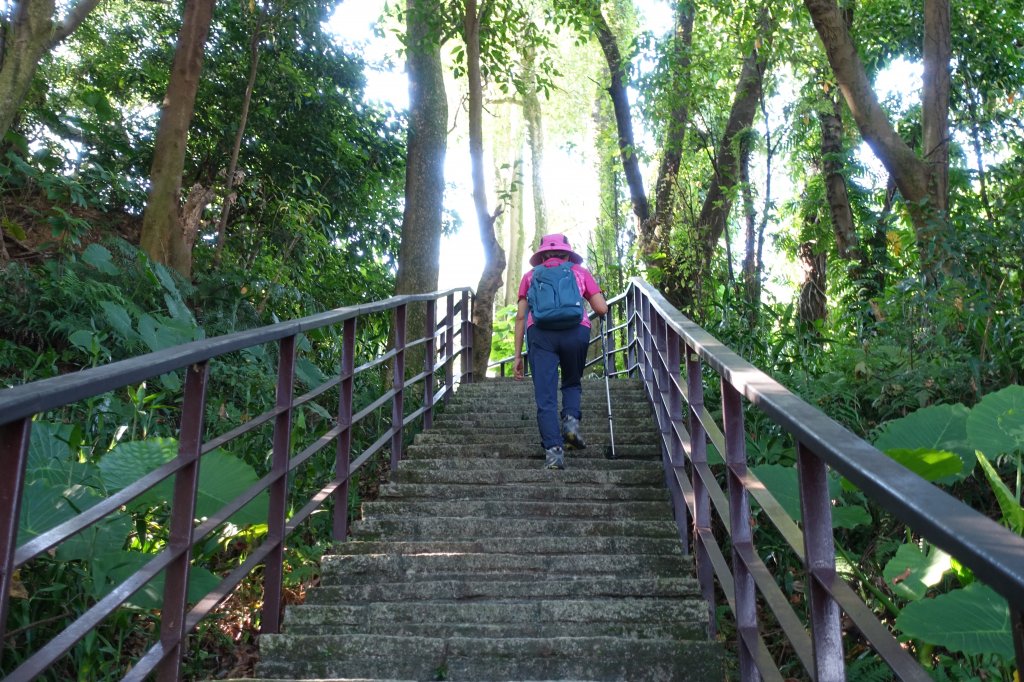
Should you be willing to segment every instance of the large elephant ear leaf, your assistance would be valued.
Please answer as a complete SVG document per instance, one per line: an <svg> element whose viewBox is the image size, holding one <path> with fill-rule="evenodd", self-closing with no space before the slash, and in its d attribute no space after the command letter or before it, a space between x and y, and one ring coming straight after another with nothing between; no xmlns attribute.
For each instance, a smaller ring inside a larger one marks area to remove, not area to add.
<svg viewBox="0 0 1024 682"><path fill-rule="evenodd" d="M945 572L951 568L951 556L936 547L931 547L928 552L924 551L915 544L904 544L898 548L895 555L884 567L883 572L887 587L894 593L907 599L916 601L923 598L929 588L934 586L940 582Z"/></svg>
<svg viewBox="0 0 1024 682"><path fill-rule="evenodd" d="M101 458L99 465L105 486L110 493L115 493L127 487L160 466L176 458L178 449L178 440L170 438L151 438L146 440L122 442L118 444ZM155 505L170 499L174 479L166 479L136 499L136 504Z"/></svg>
<svg viewBox="0 0 1024 682"><path fill-rule="evenodd" d="M1002 454L1024 451L1024 386L1012 385L986 396L971 410L967 422L967 434L971 446L982 452L991 459Z"/></svg>
<svg viewBox="0 0 1024 682"><path fill-rule="evenodd" d="M931 599L925 599L908 604L896 619L896 627L905 635L915 639L969 655L997 654L1007 663L1014 661L1014 649L1009 610L1006 600L989 587L976 582L963 589L957 589Z"/></svg>
<svg viewBox="0 0 1024 682"><path fill-rule="evenodd" d="M203 456L200 466L199 489L196 504L196 517L210 517L257 481L258 477L254 469L242 460L222 450L217 449ZM267 522L269 498L265 492L258 495L230 518L231 523L240 526Z"/></svg>
<svg viewBox="0 0 1024 682"><path fill-rule="evenodd" d="M980 465L998 503L1003 516L1003 520L1014 532L1024 535L1024 509L1005 483L1001 479L998 473L985 456L979 452L978 459Z"/></svg>
<svg viewBox="0 0 1024 682"><path fill-rule="evenodd" d="M968 444L967 422L970 411L962 404L932 406L920 409L902 418L885 423L873 444L879 449L887 453L894 450L907 451L949 451L959 456L963 463L960 473L935 478L937 482L951 482L964 478L972 473L976 464L974 448Z"/></svg>

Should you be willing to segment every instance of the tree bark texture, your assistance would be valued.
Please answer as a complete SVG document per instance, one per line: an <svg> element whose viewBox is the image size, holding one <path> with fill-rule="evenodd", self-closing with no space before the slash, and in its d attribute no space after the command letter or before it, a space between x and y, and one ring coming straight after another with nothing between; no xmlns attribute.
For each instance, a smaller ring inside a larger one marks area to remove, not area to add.
<svg viewBox="0 0 1024 682"><path fill-rule="evenodd" d="M474 326L473 353L473 375L480 379L486 376L486 369L490 354L495 294L502 284L502 275L506 265L505 253L495 236L494 223L501 211L500 206L492 216L488 211L484 174L482 118L483 108L483 95L480 59L480 17L488 13L490 0L485 0L478 11L476 0L467 0L464 21L464 29L469 97L469 142L474 203L484 255L484 266L473 303L472 315Z"/></svg>
<svg viewBox="0 0 1024 682"><path fill-rule="evenodd" d="M938 207L945 205L945 198L940 202L936 192L939 184L933 180L933 166L919 158L913 149L902 140L880 106L856 49L842 13L834 0L804 0L841 91L862 136L893 178L908 206L908 211L914 226L922 273L926 280L937 283L941 275L954 273L955 265L951 252L951 227ZM927 94L936 87L926 81L923 108L942 108L945 112L930 112L922 116L933 128L948 115L948 84L944 94ZM934 41L935 48L925 75L930 76L940 71L948 78L948 56L941 66L937 63L943 48L941 39L930 34L939 29L934 21L929 28L927 17L934 13L942 16L942 10L926 10L926 43ZM943 154L936 146L938 139L933 131L929 136L936 154ZM944 29L948 32L948 7Z"/></svg>
<svg viewBox="0 0 1024 682"><path fill-rule="evenodd" d="M803 242L798 248L798 257L803 274L799 298L798 313L800 322L809 326L813 325L815 321L824 320L827 314L826 275L826 251L816 251L817 245L813 242Z"/></svg>
<svg viewBox="0 0 1024 682"><path fill-rule="evenodd" d="M694 3L689 0L678 0L676 4L675 26L672 41L672 61L670 90L671 112L666 126L662 148L662 157L655 186L655 210L653 219L641 224L639 243L640 249L648 266L658 264L653 257L656 253L668 254L674 206L676 184L685 134L689 121L690 54L695 14Z"/></svg>
<svg viewBox="0 0 1024 682"><path fill-rule="evenodd" d="M541 107L536 86L536 76L535 49L531 46L527 46L524 56L524 67L526 71L527 88L523 95L523 106L530 156L531 180L534 220L534 233L530 244L534 248L539 246L541 237L548 232L547 227L546 198L544 190L542 173L544 154L544 138ZM522 252L518 259L522 260Z"/></svg>
<svg viewBox="0 0 1024 682"><path fill-rule="evenodd" d="M447 147L448 107L439 42L431 17L441 10L439 0L407 0L406 15L407 46L406 65L409 81L409 119L407 140L403 222L401 230L396 295L424 293L436 290L438 285L443 206L445 188L444 159ZM425 327L426 306L413 306L407 312L407 324L411 338L419 337ZM407 354L407 367L411 374L419 373L422 362L422 346Z"/></svg>
<svg viewBox="0 0 1024 682"><path fill-rule="evenodd" d="M833 101L832 112L819 112L819 119L821 134L821 150L823 162L822 166L829 209L839 257L845 260L856 260L859 256L859 239L856 231L843 169L843 126L839 102Z"/></svg>
<svg viewBox="0 0 1024 682"><path fill-rule="evenodd" d="M3 15L7 10L0 12L0 20L3 24L0 28L0 141L13 124L28 93L40 62L44 56L75 31L88 14L98 5L99 0L81 0L73 3L62 21L56 22L54 16L56 5L55 0L21 0L10 4L10 24Z"/></svg>
<svg viewBox="0 0 1024 682"><path fill-rule="evenodd" d="M924 160L930 167L931 186L929 193L937 210L943 213L948 211L949 161L949 107L951 80L950 63L952 52L950 26L950 0L924 0L923 74L922 107L922 139Z"/></svg>
<svg viewBox="0 0 1024 682"><path fill-rule="evenodd" d="M635 153L635 143L631 117L631 110L626 89L627 83L626 66L623 62L616 38L599 8L595 8L593 14L597 36L609 69L610 83L607 89L613 102L618 138L618 145L634 212L642 225L650 216L650 210L637 157Z"/></svg>
<svg viewBox="0 0 1024 682"><path fill-rule="evenodd" d="M742 264L742 281L748 322L753 328L757 321L761 290L760 283L761 266L758 245L758 225L749 169L752 144L744 144L741 151L740 168L740 176L744 213L744 258Z"/></svg>
<svg viewBox="0 0 1024 682"><path fill-rule="evenodd" d="M154 154L150 175L150 194L144 214L140 245L152 259L171 267L187 278L191 275L192 258L191 247L184 234L181 208L181 186L187 147L188 131L194 109L195 99L202 68L205 44L213 14L214 0L187 0L174 57L171 74L156 135Z"/></svg>

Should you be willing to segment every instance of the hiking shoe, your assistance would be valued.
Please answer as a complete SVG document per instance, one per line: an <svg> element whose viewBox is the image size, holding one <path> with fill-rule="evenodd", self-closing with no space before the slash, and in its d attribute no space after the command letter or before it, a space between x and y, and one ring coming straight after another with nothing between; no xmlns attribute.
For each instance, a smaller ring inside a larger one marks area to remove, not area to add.
<svg viewBox="0 0 1024 682"><path fill-rule="evenodd" d="M560 470L565 468L563 447L559 446L553 446L545 450L545 460L544 469L556 469Z"/></svg>
<svg viewBox="0 0 1024 682"><path fill-rule="evenodd" d="M566 446L572 449L584 449L587 447L585 442L580 433L580 425L578 419L569 415L565 415L562 420L562 433Z"/></svg>

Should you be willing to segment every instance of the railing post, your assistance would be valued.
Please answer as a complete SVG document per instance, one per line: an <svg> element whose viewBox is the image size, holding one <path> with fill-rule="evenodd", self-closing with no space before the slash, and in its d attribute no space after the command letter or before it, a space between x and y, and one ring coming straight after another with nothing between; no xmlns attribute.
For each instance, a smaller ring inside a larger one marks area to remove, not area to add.
<svg viewBox="0 0 1024 682"><path fill-rule="evenodd" d="M264 600L260 633L276 633L280 631L281 608L283 585L283 554L286 530L288 479L288 469L291 452L292 405L294 397L294 377L296 350L296 339L294 335L280 339L278 373L276 395L276 408L281 411L275 417L272 448L271 473L274 479L269 488L268 523L268 533L265 541L271 548L264 563Z"/></svg>
<svg viewBox="0 0 1024 682"><path fill-rule="evenodd" d="M393 365L393 387L395 392L392 405L392 428L390 469L393 476L396 472L402 455L402 441L404 421L405 348L406 344L406 330L407 304L401 304L395 310L395 348L396 352Z"/></svg>
<svg viewBox="0 0 1024 682"><path fill-rule="evenodd" d="M348 503L350 483L349 470L351 453L354 380L356 317L344 320L342 335L342 353L340 371L338 420L339 432L336 451L335 472L341 483L334 493L333 518L333 540L341 542L346 541L348 536Z"/></svg>
<svg viewBox="0 0 1024 682"><path fill-rule="evenodd" d="M639 288L631 285L626 297L626 338L627 354L626 358L628 374L630 376L635 376L637 361L636 338L637 340L637 308L636 299L639 294Z"/></svg>
<svg viewBox="0 0 1024 682"><path fill-rule="evenodd" d="M175 474L168 544L166 550L174 556L166 569L160 637L165 656L158 669L159 682L175 682L179 679L185 631L185 615L197 492L204 421L208 365L206 361L187 367L180 430L178 459L186 464Z"/></svg>
<svg viewBox="0 0 1024 682"><path fill-rule="evenodd" d="M653 389L652 336L652 324L650 310L650 301L645 295L641 302L641 312L639 325L642 359L640 365L641 376L648 396L653 396Z"/></svg>
<svg viewBox="0 0 1024 682"><path fill-rule="evenodd" d="M755 664L755 650L758 634L756 591L753 577L739 549L753 548L752 533L748 493L742 482L747 470L745 446L744 418L740 394L723 375L721 381L723 418L726 446L725 456L727 468L730 520L735 597L735 615L737 624L740 678L745 682L757 681L761 678Z"/></svg>
<svg viewBox="0 0 1024 682"><path fill-rule="evenodd" d="M667 394L668 458L670 478L670 489L672 496L675 517L684 554L689 554L689 513L678 476L686 477L686 464L683 445L677 432L682 429L682 402L680 372L680 339L677 333L666 325L666 338Z"/></svg>
<svg viewBox="0 0 1024 682"><path fill-rule="evenodd" d="M690 439L690 457L694 498L694 548L696 571L702 594L709 609L709 633L712 637L718 632L715 611L714 570L703 538L712 536L710 502L710 494L698 469L707 468L707 440L706 431L700 419L700 415L704 407L704 398L702 372L702 365L699 355L687 345L684 346L688 400L688 423Z"/></svg>
<svg viewBox="0 0 1024 682"><path fill-rule="evenodd" d="M842 682L845 678L845 671L839 608L821 582L830 582L835 576L835 552L832 527L831 500L828 488L826 464L802 443L798 443L797 469L798 473L806 568L808 575L808 598L815 671L815 679L819 682Z"/></svg>
<svg viewBox="0 0 1024 682"><path fill-rule="evenodd" d="M460 382L472 383L474 379L473 374L473 328L471 316L471 303L468 291L463 291L462 295L461 316L462 321L461 334L461 371Z"/></svg>
<svg viewBox="0 0 1024 682"><path fill-rule="evenodd" d="M434 404L434 396L436 340L436 300L431 299L426 305L426 348L424 354L424 370L426 375L424 382L424 403L425 411L423 417L423 429L428 430L432 427Z"/></svg>
<svg viewBox="0 0 1024 682"><path fill-rule="evenodd" d="M450 293L446 298L447 313L446 320L447 320L446 327L444 345L445 371L445 401L450 400L453 388L454 370L453 356L454 352L454 328L455 324L454 311L454 293Z"/></svg>
<svg viewBox="0 0 1024 682"><path fill-rule="evenodd" d="M16 551L21 502L31 435L31 417L26 417L0 426L0 466L5 475L0 476L0 516L3 520L0 535L0 595L0 641L3 641L7 620L10 591L14 570L14 558Z"/></svg>

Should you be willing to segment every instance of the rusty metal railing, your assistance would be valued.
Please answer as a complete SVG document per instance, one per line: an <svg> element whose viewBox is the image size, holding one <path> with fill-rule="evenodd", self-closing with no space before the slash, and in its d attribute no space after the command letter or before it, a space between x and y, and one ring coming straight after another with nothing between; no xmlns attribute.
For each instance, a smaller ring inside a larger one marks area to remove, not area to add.
<svg viewBox="0 0 1024 682"><path fill-rule="evenodd" d="M768 609L811 679L832 682L846 679L840 615L844 614L900 680L932 679L836 570L831 503L826 476L830 468L847 478L869 499L972 570L975 576L1008 600L1018 667L1024 670L1024 539L917 476L807 403L743 359L684 316L647 283L635 278L626 293L609 302L625 309L628 328L627 365L642 380L658 422L667 477L684 546L692 546L701 589L710 606L714 625L715 583L724 593L737 625L740 675L743 680L784 680L763 639L764 609ZM745 401L748 409L760 411L796 440L802 529L747 467L744 425ZM751 497L803 565L810 625L806 627L758 554L752 530ZM717 424L704 403L704 371L711 370L720 380L722 425ZM720 486L706 454L709 441L724 455L725 490ZM726 529L728 538L720 544L715 529Z"/></svg>
<svg viewBox="0 0 1024 682"><path fill-rule="evenodd" d="M472 381L471 290L455 289L443 292L395 297L384 301L340 309L284 323L192 343L95 368L0 391L0 552L0 639L6 626L12 577L19 567L92 526L166 479L174 480L168 546L24 661L4 679L23 681L38 677L155 576L165 575L159 639L125 675L124 680L144 680L153 674L164 682L179 680L186 636L257 566L264 564L262 632L278 632L282 600L282 553L286 537L329 499L333 498L333 538L342 541L348 533L347 503L351 476L377 452L390 444L392 468L400 462L404 430L418 419L429 429L436 405L450 396L456 382ZM178 457L73 518L17 547L17 536L33 416L180 369L186 370L179 424ZM210 441L204 442L204 414L211 360L225 354L271 343L279 344L276 406ZM269 491L268 532L264 541L211 592L189 608L187 593L193 546L263 491ZM194 516L198 477L203 455L260 426L273 422L270 472L212 516L197 524ZM339 373L302 396L294 395L298 335L326 327L340 327L342 350ZM336 424L299 453L291 453L292 418L296 408L335 387L340 395ZM333 442L336 447L334 474L309 500L289 500L288 475ZM394 343L383 353L356 367L356 327L360 319L372 314L394 314ZM359 374L390 362L393 370L391 388L355 413L354 380ZM354 457L352 437L355 424L391 401L392 421L376 441ZM408 341L406 326L407 308L414 304L425 306L426 318L422 335ZM407 380L405 363L408 351L423 346L424 370ZM405 415L405 397L416 384L423 384L422 406Z"/></svg>

